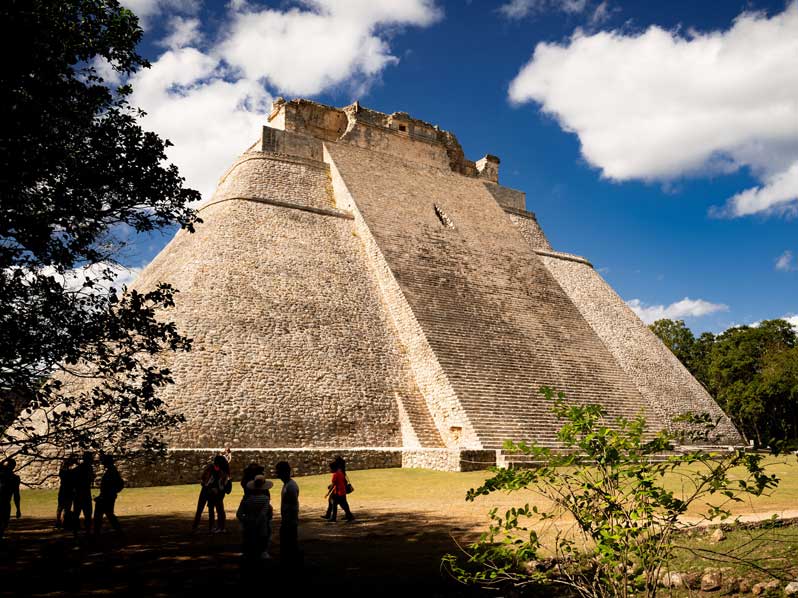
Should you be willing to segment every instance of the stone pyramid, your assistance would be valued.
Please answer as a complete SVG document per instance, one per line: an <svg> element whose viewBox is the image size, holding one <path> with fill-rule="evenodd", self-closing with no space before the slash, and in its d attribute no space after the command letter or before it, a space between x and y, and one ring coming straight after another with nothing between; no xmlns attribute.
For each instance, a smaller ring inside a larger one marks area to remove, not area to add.
<svg viewBox="0 0 798 598"><path fill-rule="evenodd" d="M739 445L741 437L705 390L613 291L585 258L552 249L522 193L499 184L499 158L489 155L475 162L466 159L455 135L401 112L386 115L354 104L340 109L302 99L277 100L259 139L223 175L214 196L199 209L204 222L193 235L180 231L133 285L143 290L162 280L179 288L176 307L168 315L194 342L193 352L168 356L177 383L166 391L167 402L188 418L184 426L170 434L170 464L162 481L194 480L197 467L222 446L233 446L234 462L291 460L302 474L322 472L332 455L343 454L353 467L411 466L458 470L504 462L501 446L506 439L555 443L556 424L537 389L544 384L563 390L572 401L602 403L612 417L645 414L653 430L670 427L676 414L701 410L721 419L719 442Z"/></svg>

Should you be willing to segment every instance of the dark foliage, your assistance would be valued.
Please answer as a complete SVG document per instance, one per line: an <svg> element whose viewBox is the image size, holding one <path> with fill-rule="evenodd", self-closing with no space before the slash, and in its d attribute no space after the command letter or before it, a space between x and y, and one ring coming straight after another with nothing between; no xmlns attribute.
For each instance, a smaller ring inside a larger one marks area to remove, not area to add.
<svg viewBox="0 0 798 598"><path fill-rule="evenodd" d="M40 457L83 448L121 448L137 439L140 447L157 448L156 429L178 422L179 416L167 413L155 390L171 381L169 372L153 366L151 357L164 350L186 350L189 345L172 324L155 320L155 309L172 306L175 290L165 284L144 294L114 288L115 260L129 235L178 224L192 231L198 219L190 204L200 199L199 193L186 187L175 166L164 163L166 142L138 125L139 112L127 103L131 87L110 85L97 74L97 61L106 61L122 78L150 65L134 50L142 35L136 16L113 0L7 0L0 4L0 32L5 40L16 40L15 51L0 71L0 104L4 121L0 142L0 419L0 451ZM51 376L60 370L94 379L94 389L69 392L68 376Z"/></svg>

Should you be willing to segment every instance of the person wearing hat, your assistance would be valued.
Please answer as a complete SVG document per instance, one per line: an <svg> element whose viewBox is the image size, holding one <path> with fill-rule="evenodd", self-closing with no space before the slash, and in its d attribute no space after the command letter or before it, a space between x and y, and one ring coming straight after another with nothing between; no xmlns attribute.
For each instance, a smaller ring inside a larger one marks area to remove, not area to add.
<svg viewBox="0 0 798 598"><path fill-rule="evenodd" d="M242 528L243 551L244 558L249 560L270 558L268 550L271 538L272 530L271 522L272 518L272 510L269 489L274 485L261 474L256 476L246 484L246 493L242 499L236 514L237 519L241 522Z"/></svg>

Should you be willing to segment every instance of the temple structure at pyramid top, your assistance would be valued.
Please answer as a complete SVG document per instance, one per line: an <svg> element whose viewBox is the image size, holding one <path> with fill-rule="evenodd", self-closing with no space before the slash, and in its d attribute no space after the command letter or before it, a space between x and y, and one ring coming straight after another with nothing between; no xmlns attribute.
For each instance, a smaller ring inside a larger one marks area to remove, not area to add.
<svg viewBox="0 0 798 598"><path fill-rule="evenodd" d="M739 444L742 438L706 391L637 317L584 258L553 249L532 212L536 199L499 184L499 158L489 154L475 161L467 159L455 135L400 111L388 115L354 104L338 109L302 99L276 101L259 138L223 175L214 196L199 209L203 222L193 235L181 230L133 285L142 290L164 280L180 290L175 308L167 314L194 342L192 352L166 356L176 384L165 390L165 401L186 416L186 424L171 433L169 463L139 483L180 482L222 446L233 446L234 464L289 459L300 473L320 473L334 455L343 454L352 468L406 466L459 470L507 462L502 446L507 439L555 444L558 425L537 389L545 384L565 392L570 401L603 404L609 417L645 415L652 430L673 427L676 416L685 412L707 412L720 421L714 443Z"/></svg>

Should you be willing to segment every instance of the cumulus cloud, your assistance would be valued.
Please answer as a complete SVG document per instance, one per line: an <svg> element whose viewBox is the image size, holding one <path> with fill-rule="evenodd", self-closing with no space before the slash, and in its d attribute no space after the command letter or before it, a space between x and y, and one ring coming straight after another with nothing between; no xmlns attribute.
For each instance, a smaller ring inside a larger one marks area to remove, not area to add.
<svg viewBox="0 0 798 598"><path fill-rule="evenodd" d="M660 319L678 319L686 317L699 317L715 313L728 311L728 305L713 303L700 299L694 300L686 297L669 305L645 305L638 299L634 299L627 301L627 305L633 310L644 323L649 324Z"/></svg>
<svg viewBox="0 0 798 598"><path fill-rule="evenodd" d="M727 205L726 211L731 210L737 215L748 215L770 210L788 215L798 214L798 165L798 160L785 171L770 174L765 177L763 186L751 188L737 194L730 199Z"/></svg>
<svg viewBox="0 0 798 598"><path fill-rule="evenodd" d="M603 31L588 35L579 29L564 44L540 43L509 87L509 98L513 103L538 102L544 112L556 118L564 129L579 136L583 157L607 178L620 181L636 179L666 181L690 174L728 172L746 167L762 184L735 195L714 213L738 217L756 213L795 211L798 198L798 70L795 66L798 49L798 2L791 2L784 11L771 17L758 13L742 13L726 31L698 32L667 31L654 25L642 33L628 34L617 31Z"/></svg>
<svg viewBox="0 0 798 598"><path fill-rule="evenodd" d="M790 250L786 250L775 260L775 268L776 270L788 272L789 271L798 271L798 260L793 260L793 254Z"/></svg>
<svg viewBox="0 0 798 598"><path fill-rule="evenodd" d="M168 30L160 44L168 48L152 65L151 69L138 72L131 81L134 91L130 101L145 110L144 126L171 140L175 145L168 150L168 156L180 169L188 184L209 198L223 169L256 138L268 112L273 93L312 95L343 85L363 88L389 65L398 62L388 43L389 29L404 26L429 26L442 16L433 0L351 0L347 2L328 0L305 0L298 5L281 10L256 8L242 1L229 3L225 25L213 35L205 36L217 41L204 46L196 19L178 16L168 20Z"/></svg>
<svg viewBox="0 0 798 598"><path fill-rule="evenodd" d="M345 2L330 0L305 0L306 11L295 8L286 11L243 9L234 13L228 34L218 48L219 54L248 79L265 79L274 87L289 94L314 94L355 77L372 77L388 65L397 62L380 31L387 26L398 25L428 26L440 17L440 13L429 0L352 0Z"/></svg>

